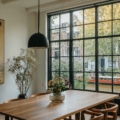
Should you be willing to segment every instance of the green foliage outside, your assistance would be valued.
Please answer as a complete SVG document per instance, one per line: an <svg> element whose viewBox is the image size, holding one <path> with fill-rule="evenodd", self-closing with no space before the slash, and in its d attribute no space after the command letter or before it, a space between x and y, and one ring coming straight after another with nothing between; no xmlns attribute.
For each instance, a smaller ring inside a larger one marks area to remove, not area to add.
<svg viewBox="0 0 120 120"><path fill-rule="evenodd" d="M74 75L74 88L79 89L83 89L83 75L79 73L75 74ZM61 66L60 67L61 71L69 71L69 62L66 60L62 60L61 62ZM59 71L59 60L54 59L53 61L52 68L53 71ZM79 70L83 67L83 63L82 65L81 63L77 61L76 63L75 61L74 67L74 71L78 71L79 68ZM61 76L60 74L61 79L67 78L69 81L69 72L61 72ZM52 79L55 80L56 80L56 77L59 77L59 72L53 72L53 76ZM86 73L85 82L85 86L89 85L88 84L88 81L87 80L89 79L89 75L90 74Z"/></svg>

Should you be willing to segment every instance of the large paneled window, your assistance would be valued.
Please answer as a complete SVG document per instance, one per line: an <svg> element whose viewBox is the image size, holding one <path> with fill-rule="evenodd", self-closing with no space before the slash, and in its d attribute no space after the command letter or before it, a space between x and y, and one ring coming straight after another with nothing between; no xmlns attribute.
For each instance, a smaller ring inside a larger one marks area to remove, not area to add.
<svg viewBox="0 0 120 120"><path fill-rule="evenodd" d="M49 22L49 27L48 31L49 37L49 41L50 45L48 59L49 57L49 70L48 72L49 76L48 80L53 80L57 77L60 77L66 81L70 81L72 85L73 89L89 90L94 91L109 92L116 93L120 93L120 3L112 3L110 4L81 9L79 10L71 10L70 12L62 13L57 14L48 16Z"/></svg>

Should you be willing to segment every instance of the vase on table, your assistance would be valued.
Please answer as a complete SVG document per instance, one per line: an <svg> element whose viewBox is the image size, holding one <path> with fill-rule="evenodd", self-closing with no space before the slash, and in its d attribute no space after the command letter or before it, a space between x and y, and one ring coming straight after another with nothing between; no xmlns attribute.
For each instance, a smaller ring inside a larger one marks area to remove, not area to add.
<svg viewBox="0 0 120 120"><path fill-rule="evenodd" d="M18 98L21 99L27 99L28 98L26 94L19 94Z"/></svg>
<svg viewBox="0 0 120 120"><path fill-rule="evenodd" d="M49 97L49 99L53 102L63 102L65 99L65 95L62 93L52 93Z"/></svg>

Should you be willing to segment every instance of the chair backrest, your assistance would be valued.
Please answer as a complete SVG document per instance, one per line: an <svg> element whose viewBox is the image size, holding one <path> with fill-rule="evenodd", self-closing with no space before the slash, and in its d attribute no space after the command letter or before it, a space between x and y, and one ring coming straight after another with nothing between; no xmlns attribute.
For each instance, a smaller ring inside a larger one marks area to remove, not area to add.
<svg viewBox="0 0 120 120"><path fill-rule="evenodd" d="M10 99L12 100L5 101L3 104L12 102L20 100L24 100L22 99Z"/></svg>
<svg viewBox="0 0 120 120"><path fill-rule="evenodd" d="M114 103L111 103L108 102L104 103L104 105L105 109L97 109L93 108L89 109L92 111L99 112L107 113L106 112L108 113L109 112L117 111L118 109L118 105ZM112 106L109 108L107 108L107 105Z"/></svg>
<svg viewBox="0 0 120 120"><path fill-rule="evenodd" d="M117 111L118 109L118 105L114 103L112 103L106 102L104 105L106 111L109 112ZM107 108L107 105L112 106L109 108Z"/></svg>
<svg viewBox="0 0 120 120"><path fill-rule="evenodd" d="M36 97L42 95L51 94L49 92L47 93L40 93L32 95L28 98L31 98Z"/></svg>
<svg viewBox="0 0 120 120"><path fill-rule="evenodd" d="M105 109L98 109L92 108L89 110L96 112L100 112L104 113L104 120L107 120L107 118L113 118L113 120L117 120L117 115L118 105L114 103L111 103L108 102L104 103L104 105ZM111 115L108 116L109 111L110 112L114 113L115 114ZM110 106L108 109L107 106Z"/></svg>
<svg viewBox="0 0 120 120"><path fill-rule="evenodd" d="M85 118L84 114L88 114L91 115L91 116L90 120L102 120L104 118L104 114L100 113L98 113L86 110L87 111L83 111L81 114L82 120L85 120Z"/></svg>
<svg viewBox="0 0 120 120"><path fill-rule="evenodd" d="M100 113L93 112L88 110L84 111L82 111L81 114L81 120L85 120L85 114L87 114L91 115L91 118L88 120L103 120L104 116L104 114ZM63 119L66 120L76 120L78 119L65 118Z"/></svg>

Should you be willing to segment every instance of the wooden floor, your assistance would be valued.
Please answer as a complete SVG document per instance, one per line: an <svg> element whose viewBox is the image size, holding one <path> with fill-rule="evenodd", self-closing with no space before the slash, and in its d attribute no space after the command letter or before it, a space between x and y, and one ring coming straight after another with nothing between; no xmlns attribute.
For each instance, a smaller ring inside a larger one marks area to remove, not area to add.
<svg viewBox="0 0 120 120"><path fill-rule="evenodd" d="M5 117L2 115L0 115L0 120L5 120ZM90 119L88 118L90 117L86 115L86 120ZM119 117L118 115L117 120L120 120L120 116ZM12 120L16 120L18 119L14 119ZM74 118L74 117L75 116L71 117Z"/></svg>

